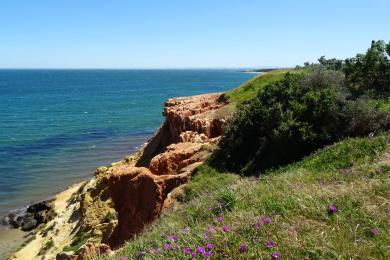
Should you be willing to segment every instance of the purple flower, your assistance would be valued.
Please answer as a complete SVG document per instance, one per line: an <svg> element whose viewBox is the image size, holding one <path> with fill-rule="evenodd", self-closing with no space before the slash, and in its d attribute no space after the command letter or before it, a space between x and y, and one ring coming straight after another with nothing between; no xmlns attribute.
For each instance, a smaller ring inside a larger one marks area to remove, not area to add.
<svg viewBox="0 0 390 260"><path fill-rule="evenodd" d="M119 260L127 260L129 259L125 256L121 256L120 255Z"/></svg>
<svg viewBox="0 0 390 260"><path fill-rule="evenodd" d="M373 235L379 235L380 233L381 232L377 229L372 229L371 231Z"/></svg>
<svg viewBox="0 0 390 260"><path fill-rule="evenodd" d="M208 240L210 237L211 236L207 233L205 233L204 236L204 240Z"/></svg>
<svg viewBox="0 0 390 260"><path fill-rule="evenodd" d="M264 222L260 220L260 221L257 222L256 225L257 228L262 227L260 226L264 225Z"/></svg>
<svg viewBox="0 0 390 260"><path fill-rule="evenodd" d="M333 204L328 206L328 211L329 213L333 213L337 211L337 207Z"/></svg>
<svg viewBox="0 0 390 260"><path fill-rule="evenodd" d="M209 226L207 230L207 232L211 233L209 234L213 234L217 233L217 232L214 227L215 226Z"/></svg>
<svg viewBox="0 0 390 260"><path fill-rule="evenodd" d="M221 222L225 219L221 216L219 216L218 218L217 216L217 221L220 222Z"/></svg>
<svg viewBox="0 0 390 260"><path fill-rule="evenodd" d="M206 252L205 251L204 247L198 247L197 250L197 252L202 253Z"/></svg>
<svg viewBox="0 0 390 260"><path fill-rule="evenodd" d="M275 244L272 240L270 240L265 243L266 247L271 248L272 248L276 245Z"/></svg>
<svg viewBox="0 0 390 260"><path fill-rule="evenodd" d="M213 252L204 252L203 255L206 259L207 258L211 257L212 253Z"/></svg>
<svg viewBox="0 0 390 260"><path fill-rule="evenodd" d="M244 243L240 245L240 250L246 250L248 248L248 244Z"/></svg>
<svg viewBox="0 0 390 260"><path fill-rule="evenodd" d="M185 254L189 254L191 252L190 248L186 247L183 249L183 253Z"/></svg>
<svg viewBox="0 0 390 260"><path fill-rule="evenodd" d="M214 245L210 243L209 243L205 246L209 249L215 248L214 247Z"/></svg>
<svg viewBox="0 0 390 260"><path fill-rule="evenodd" d="M192 257L196 257L197 253L195 251L191 253L190 256Z"/></svg>
<svg viewBox="0 0 390 260"><path fill-rule="evenodd" d="M172 245L169 243L165 243L164 246L164 248L169 250L172 249Z"/></svg>
<svg viewBox="0 0 390 260"><path fill-rule="evenodd" d="M268 217L264 219L265 224L266 223L270 223L271 221L272 220Z"/></svg>
<svg viewBox="0 0 390 260"><path fill-rule="evenodd" d="M226 225L225 224L222 228L222 229L224 232L228 232L231 231L231 227Z"/></svg>
<svg viewBox="0 0 390 260"><path fill-rule="evenodd" d="M280 253L276 251L277 252L272 253L271 257L273 258L271 259L278 259L280 257Z"/></svg>
<svg viewBox="0 0 390 260"><path fill-rule="evenodd" d="M173 241L177 241L177 236L175 235L171 235L173 236L168 237L168 240Z"/></svg>

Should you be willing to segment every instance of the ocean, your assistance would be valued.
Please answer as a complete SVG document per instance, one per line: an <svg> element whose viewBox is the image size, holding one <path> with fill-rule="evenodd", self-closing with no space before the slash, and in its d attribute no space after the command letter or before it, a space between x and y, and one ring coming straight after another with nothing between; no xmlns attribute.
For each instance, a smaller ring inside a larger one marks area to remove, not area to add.
<svg viewBox="0 0 390 260"><path fill-rule="evenodd" d="M73 184L91 177L97 167L110 164L134 152L148 140L163 121L162 111L163 103L167 98L225 91L236 87L255 75L247 73L242 73L236 70L0 70L0 217L11 211L19 210L29 204L49 197Z"/></svg>

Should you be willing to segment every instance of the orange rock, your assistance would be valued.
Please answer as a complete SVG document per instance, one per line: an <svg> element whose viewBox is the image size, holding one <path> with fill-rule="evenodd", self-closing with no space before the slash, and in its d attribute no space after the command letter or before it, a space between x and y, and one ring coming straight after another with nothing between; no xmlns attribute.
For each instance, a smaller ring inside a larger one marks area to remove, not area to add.
<svg viewBox="0 0 390 260"><path fill-rule="evenodd" d="M165 199L170 191L188 180L188 176L184 175L164 175L158 176L151 173L147 168L139 167L134 167L128 166L125 172L123 167L120 172L113 173L109 180L109 192L114 203L114 207L118 214L118 224L114 230L109 240L112 248L117 248L134 235L142 231L145 225L153 221L160 213Z"/></svg>
<svg viewBox="0 0 390 260"><path fill-rule="evenodd" d="M105 244L101 244L97 246L91 243L86 243L78 250L76 254L77 258L75 259L80 260L93 259L97 257L98 256L110 255L112 251L111 250L110 246L109 246Z"/></svg>
<svg viewBox="0 0 390 260"><path fill-rule="evenodd" d="M157 175L178 174L181 169L193 163L198 162L200 158L193 156L199 153L202 148L202 143L198 143L182 142L184 143L173 144L167 147L167 151L154 157L150 163L149 168L152 173Z"/></svg>
<svg viewBox="0 0 390 260"><path fill-rule="evenodd" d="M226 103L221 93L214 93L208 94L181 98L168 99L165 103L163 115L166 117L166 121L169 123L171 135L176 142L180 141L180 133L187 131L191 131L206 135L207 137L212 138L222 135L224 120L215 118L210 113L226 105Z"/></svg>
<svg viewBox="0 0 390 260"><path fill-rule="evenodd" d="M215 145L218 141L223 132L223 128L228 114L215 112L226 105L222 94L215 93L182 98L169 99L165 104L164 110L165 122L148 144L143 148L143 153L135 164L137 167L126 165L121 165L111 168L111 174L108 179L108 191L118 215L118 223L108 240L111 248L117 248L143 230L145 225L149 224L161 214L162 209L168 207L172 200L168 195L175 188L188 181L193 171L207 156L210 152L210 145Z"/></svg>

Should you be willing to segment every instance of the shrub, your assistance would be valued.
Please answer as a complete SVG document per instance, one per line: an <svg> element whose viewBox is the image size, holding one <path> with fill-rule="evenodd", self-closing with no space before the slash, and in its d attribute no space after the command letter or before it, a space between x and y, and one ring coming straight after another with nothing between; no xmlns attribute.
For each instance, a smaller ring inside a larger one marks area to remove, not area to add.
<svg viewBox="0 0 390 260"><path fill-rule="evenodd" d="M317 149L347 136L356 136L367 135L373 132L389 129L389 113L376 111L362 101L347 100L348 91L345 87L342 73L321 69L305 74L293 74L287 73L283 79L265 86L251 102L239 106L236 113L227 128L225 134L210 161L212 165L223 171L230 171L241 172L246 175L258 171L286 164L299 159Z"/></svg>
<svg viewBox="0 0 390 260"><path fill-rule="evenodd" d="M379 94L388 93L390 90L390 43L386 45L384 41L372 41L371 46L365 54L359 54L352 58L346 60L343 70L345 73L347 80L352 92L357 95L372 92L375 94Z"/></svg>

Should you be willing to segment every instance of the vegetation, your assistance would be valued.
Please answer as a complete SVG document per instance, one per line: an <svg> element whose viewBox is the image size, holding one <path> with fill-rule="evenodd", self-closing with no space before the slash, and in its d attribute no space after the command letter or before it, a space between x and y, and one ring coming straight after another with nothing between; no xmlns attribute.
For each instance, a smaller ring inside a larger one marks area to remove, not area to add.
<svg viewBox="0 0 390 260"><path fill-rule="evenodd" d="M364 81L359 91L351 88L352 73L356 74L360 67L353 68L349 58L345 63L320 59L320 65L311 67L299 72L286 72L269 77L275 79L260 88L258 94L246 102L240 104L221 141L217 150L213 155L210 163L222 171L240 172L247 175L296 161L325 145L333 143L346 137L363 136L388 130L390 126L390 113L388 109L388 102L389 94L384 86L376 87L369 82ZM384 47L376 43L361 57L374 56L372 52L377 54L379 60L388 62L387 58L381 51ZM254 86L252 82L235 92L249 94L247 86ZM373 93L384 98L369 97ZM371 70L382 70L382 66L378 66ZM382 77L383 73L369 72ZM341 72L342 68L349 72L345 74ZM386 81L372 80L380 84ZM371 60L375 58L361 58L365 60ZM362 62L364 70L366 63ZM390 72L389 68L385 74ZM339 70L329 70L333 68Z"/></svg>
<svg viewBox="0 0 390 260"><path fill-rule="evenodd" d="M237 104L242 103L249 100L255 96L258 92L261 89L268 84L276 81L282 79L285 73L289 71L294 72L294 70L283 69L285 70L278 70L272 71L268 73L262 74L247 82L235 89L226 93L226 97L228 98L229 102Z"/></svg>
<svg viewBox="0 0 390 260"><path fill-rule="evenodd" d="M41 249L39 253L39 255L41 255L45 254L45 252L54 246L54 242L51 240L50 240L46 242Z"/></svg>
<svg viewBox="0 0 390 260"><path fill-rule="evenodd" d="M350 91L356 96L367 94L379 96L384 95L389 95L390 89L390 41L387 45L384 41L372 41L371 45L365 54L357 54L356 57L350 58L344 61L336 59L326 59L324 55L318 60L320 64L306 64L306 68L311 67L325 67L328 69L344 72L346 79L346 83Z"/></svg>
<svg viewBox="0 0 390 260"><path fill-rule="evenodd" d="M170 211L138 237L126 245L115 257L126 256L130 259L138 258L155 259L188 259L194 251L199 258L205 258L202 248L214 258L245 259L273 259L279 254L281 259L349 259L353 258L366 259L388 259L390 255L388 247L390 243L390 224L388 220L390 192L390 170L389 163L390 133L372 138L360 138L348 139L318 151L302 161L277 170L273 170L258 178L244 178L227 174L219 174L208 166L202 166L192 182L184 188L190 190L187 194L186 203L180 207ZM234 207L220 212L212 210L220 203L219 199L227 190L234 192ZM223 184L219 183L220 178L226 178ZM207 190L202 186L207 183Z"/></svg>
<svg viewBox="0 0 390 260"><path fill-rule="evenodd" d="M114 220L117 220L117 212L113 211L111 211L107 213L103 220L103 223L109 223Z"/></svg>
<svg viewBox="0 0 390 260"><path fill-rule="evenodd" d="M114 258L179 259L198 258L239 259L390 259L390 227L389 217L390 207L390 104L388 73L390 44L380 41L373 42L368 52L344 61L321 57L318 64L308 64L303 68L274 71L259 76L225 95L236 108L236 112L216 150L208 162L199 168L192 181L185 185L180 207L174 207L117 253Z"/></svg>
<svg viewBox="0 0 390 260"><path fill-rule="evenodd" d="M75 252L83 245L84 245L90 236L88 233L84 233L80 232L82 233L77 234L69 246L65 246L63 249L63 251L68 252L72 251Z"/></svg>

